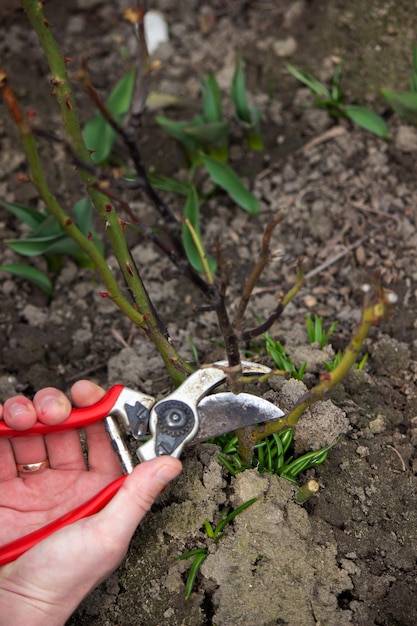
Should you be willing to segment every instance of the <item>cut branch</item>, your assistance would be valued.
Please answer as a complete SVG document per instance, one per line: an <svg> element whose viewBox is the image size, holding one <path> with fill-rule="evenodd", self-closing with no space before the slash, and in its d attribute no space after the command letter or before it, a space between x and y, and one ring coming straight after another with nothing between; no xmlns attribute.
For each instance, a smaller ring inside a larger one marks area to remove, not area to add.
<svg viewBox="0 0 417 626"><path fill-rule="evenodd" d="M233 319L233 325L239 333L240 332L244 315L253 290L263 271L270 260L270 255L269 248L272 235L275 228L285 217L281 215L277 215L265 228L262 240L261 250L257 262L251 272L245 283L237 310Z"/></svg>

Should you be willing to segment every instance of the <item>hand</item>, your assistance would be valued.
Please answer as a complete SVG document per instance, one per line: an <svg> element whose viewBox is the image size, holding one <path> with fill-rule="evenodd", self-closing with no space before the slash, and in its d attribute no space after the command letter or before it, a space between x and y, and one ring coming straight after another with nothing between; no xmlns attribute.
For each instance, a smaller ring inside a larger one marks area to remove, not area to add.
<svg viewBox="0 0 417 626"><path fill-rule="evenodd" d="M180 473L181 465L178 460L165 456L140 465L127 477L120 490L106 507L95 515L65 527L38 544L15 561L0 569L0 626L36 624L62 625L84 597L121 563L136 527L166 484ZM88 469L86 465L78 431L67 431L40 436L0 439L0 512L1 544L7 543L45 525L89 499L122 473L116 456L113 451L103 423L99 422L85 429L88 452ZM71 405L65 395L52 387L38 391L32 403L22 395L11 398L0 409L0 415L13 429L26 430L38 420L51 425L64 421L70 413ZM71 390L74 405L80 407L90 406L102 398L105 391L89 381L79 381ZM50 468L36 474L19 474L17 464L34 463L49 458Z"/></svg>

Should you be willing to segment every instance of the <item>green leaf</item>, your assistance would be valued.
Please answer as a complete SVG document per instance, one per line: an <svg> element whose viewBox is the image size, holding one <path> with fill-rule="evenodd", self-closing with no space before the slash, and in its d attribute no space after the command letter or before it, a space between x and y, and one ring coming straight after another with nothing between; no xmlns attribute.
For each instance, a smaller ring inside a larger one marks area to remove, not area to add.
<svg viewBox="0 0 417 626"><path fill-rule="evenodd" d="M38 225L44 221L47 216L48 215L30 207L17 203L11 203L0 199L0 206L2 206L9 211L19 219L28 225L31 229L35 229Z"/></svg>
<svg viewBox="0 0 417 626"><path fill-rule="evenodd" d="M411 91L413 92L417 92L417 45L414 45L413 48L412 68L411 83Z"/></svg>
<svg viewBox="0 0 417 626"><path fill-rule="evenodd" d="M326 100L331 100L331 95L328 89L308 72L302 72L298 70L290 64L286 64L286 69L298 80L304 84L317 96Z"/></svg>
<svg viewBox="0 0 417 626"><path fill-rule="evenodd" d="M247 102L245 78L243 60L240 54L238 55L236 61L236 65L231 87L231 98L234 104L236 117L240 120L248 124L252 123L251 113Z"/></svg>
<svg viewBox="0 0 417 626"><path fill-rule="evenodd" d="M62 236L64 232L59 223L53 215L48 215L25 239L30 238L33 240L49 237L52 238Z"/></svg>
<svg viewBox="0 0 417 626"><path fill-rule="evenodd" d="M106 102L106 106L112 115L119 117L125 115L129 110L132 98L135 80L136 71L134 66L129 71L115 86Z"/></svg>
<svg viewBox="0 0 417 626"><path fill-rule="evenodd" d="M212 525L208 520L204 520L204 524L206 532L208 537L214 539L215 535L214 534L214 530Z"/></svg>
<svg viewBox="0 0 417 626"><path fill-rule="evenodd" d="M221 97L219 87L215 77L211 72L207 78L201 78L201 85L203 97L203 108L205 121L211 123L220 122L222 119L222 108Z"/></svg>
<svg viewBox="0 0 417 626"><path fill-rule="evenodd" d="M59 238L50 245L46 251L46 254L66 255L74 257L78 262L83 263L87 257L87 255L80 248L76 242L72 238L65 234Z"/></svg>
<svg viewBox="0 0 417 626"><path fill-rule="evenodd" d="M350 105L346 105L341 107L348 117L358 125L370 132L386 140L388 139L388 128L383 118L373 111L362 107Z"/></svg>
<svg viewBox="0 0 417 626"><path fill-rule="evenodd" d="M75 221L78 227L83 234L87 235L90 230L91 232L92 225L93 207L90 198L82 198L74 204L73 209L73 213Z"/></svg>
<svg viewBox="0 0 417 626"><path fill-rule="evenodd" d="M323 463L326 459L329 451L339 440L337 438L335 442L316 451L312 451L308 452L294 460L292 460L288 463L285 464L283 471L279 471L281 476L294 481L299 474L311 468Z"/></svg>
<svg viewBox="0 0 417 626"><path fill-rule="evenodd" d="M189 599L193 589L197 575L202 564L208 555L207 551L197 554L191 566L189 574L187 580L185 590L185 599Z"/></svg>
<svg viewBox="0 0 417 626"><path fill-rule="evenodd" d="M153 112L166 108L171 107L176 107L181 105L181 100L179 97L164 93L158 92L153 91L148 94L146 101L146 107L148 111Z"/></svg>
<svg viewBox="0 0 417 626"><path fill-rule="evenodd" d="M68 237L63 233L60 238L55 235L53 235L42 237L19 239L6 239L5 242L9 247L19 254L26 256L33 256L45 254L49 250L53 243L61 238Z"/></svg>
<svg viewBox="0 0 417 626"><path fill-rule="evenodd" d="M206 254L203 246L199 221L199 201L197 191L195 187L191 185L188 195L184 211L184 217L189 220L196 234L200 241L200 244L204 252L208 264L211 271L214 272L216 268L216 260ZM184 223L182 226L182 232L183 242L187 257L194 269L201 272L204 268L200 254L188 227Z"/></svg>
<svg viewBox="0 0 417 626"><path fill-rule="evenodd" d="M109 156L113 147L116 136L116 133L100 113L97 113L95 117L86 124L83 133L86 145L88 149L93 151L92 158L93 162L99 164L106 160ZM111 93L106 103L106 107L116 120L120 123L129 110L130 105L133 93L135 78L135 70L133 67L117 84Z"/></svg>
<svg viewBox="0 0 417 626"><path fill-rule="evenodd" d="M182 128L185 135L194 139L202 146L207 149L214 145L227 145L229 125L227 122L211 122L205 124L189 126Z"/></svg>
<svg viewBox="0 0 417 626"><path fill-rule="evenodd" d="M243 184L235 172L229 166L201 153L200 157L203 163L214 182L225 190L233 199L240 206L247 211L251 215L257 215L259 211L259 201Z"/></svg>
<svg viewBox="0 0 417 626"><path fill-rule="evenodd" d="M343 93L341 88L342 66L341 61L336 67L332 78L331 93L331 98L334 104L343 104Z"/></svg>
<svg viewBox="0 0 417 626"><path fill-rule="evenodd" d="M380 92L397 114L400 117L412 125L417 126L417 92L398 92L384 89Z"/></svg>
<svg viewBox="0 0 417 626"><path fill-rule="evenodd" d="M256 497L249 500L241 505L235 509L224 518L216 527L214 533L214 538L218 540L221 538L221 534L226 526L228 524L232 522L234 518L246 509L256 502L257 498Z"/></svg>
<svg viewBox="0 0 417 626"><path fill-rule="evenodd" d="M204 548L196 548L179 556L174 558L175 561L185 560L191 557L199 554L206 553L206 549Z"/></svg>
<svg viewBox="0 0 417 626"><path fill-rule="evenodd" d="M186 151L188 156L193 163L199 160L197 154L200 148L198 142L193 137L185 135L184 128L189 127L193 124L186 121L176 122L162 116L157 116L156 121L163 129L168 134L180 143Z"/></svg>
<svg viewBox="0 0 417 626"><path fill-rule="evenodd" d="M250 149L259 151L263 149L263 142L260 133L260 111L258 107L254 106L250 108L247 101L244 67L242 59L239 54L236 60L236 65L231 88L231 96L235 109L235 114Z"/></svg>
<svg viewBox="0 0 417 626"><path fill-rule="evenodd" d="M148 177L151 184L155 187L161 190L169 192L178 193L179 195L188 196L190 190L190 186L175 179L161 174L156 174L148 171Z"/></svg>
<svg viewBox="0 0 417 626"><path fill-rule="evenodd" d="M0 266L0 270L8 272L16 276L29 281L38 287L49 297L52 293L52 284L49 278L42 272L36 268L25 264L11 264Z"/></svg>

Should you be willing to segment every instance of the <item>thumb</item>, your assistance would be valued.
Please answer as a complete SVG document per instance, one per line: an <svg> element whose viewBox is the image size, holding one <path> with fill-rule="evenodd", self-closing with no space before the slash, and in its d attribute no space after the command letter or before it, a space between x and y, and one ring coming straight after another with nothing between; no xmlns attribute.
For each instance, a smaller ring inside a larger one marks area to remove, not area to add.
<svg viewBox="0 0 417 626"><path fill-rule="evenodd" d="M158 495L170 481L179 475L182 469L182 465L180 461L170 456L164 456L142 463L141 462L125 480L119 491L98 515L102 518L102 522L110 525L114 541L129 542L138 525L152 505Z"/></svg>

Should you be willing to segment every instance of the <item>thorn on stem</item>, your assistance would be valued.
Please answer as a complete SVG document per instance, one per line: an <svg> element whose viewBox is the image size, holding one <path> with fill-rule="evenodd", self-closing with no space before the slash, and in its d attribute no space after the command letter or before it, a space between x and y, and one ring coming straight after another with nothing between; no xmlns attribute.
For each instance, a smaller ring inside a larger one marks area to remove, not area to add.
<svg viewBox="0 0 417 626"><path fill-rule="evenodd" d="M129 262L130 261L126 261L125 265L128 272L131 276L134 276L134 272Z"/></svg>
<svg viewBox="0 0 417 626"><path fill-rule="evenodd" d="M61 80L61 79L54 77L53 76L50 80L50 82L54 87L58 87L62 85L64 81Z"/></svg>
<svg viewBox="0 0 417 626"><path fill-rule="evenodd" d="M69 95L65 96L65 103L67 107L68 110L71 111L73 110L73 105L69 96L67 96Z"/></svg>

